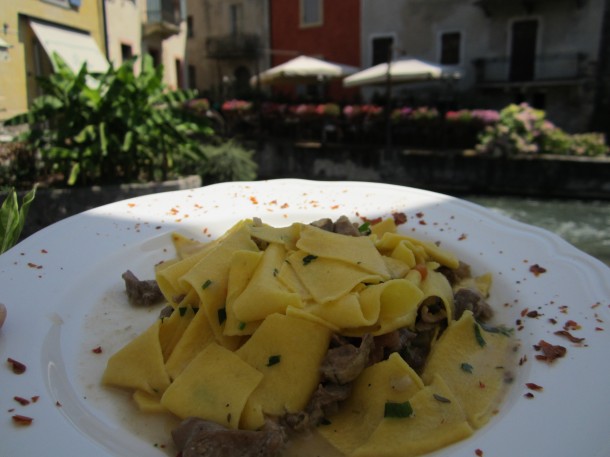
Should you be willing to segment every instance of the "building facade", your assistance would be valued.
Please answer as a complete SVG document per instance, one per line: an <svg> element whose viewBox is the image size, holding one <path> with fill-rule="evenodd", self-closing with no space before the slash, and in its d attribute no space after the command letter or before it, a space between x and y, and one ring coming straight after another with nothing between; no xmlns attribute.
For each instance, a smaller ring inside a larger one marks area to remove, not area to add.
<svg viewBox="0 0 610 457"><path fill-rule="evenodd" d="M268 8L268 0L188 0L188 35L186 47L186 70L189 86L211 96L216 99L241 98L251 98L253 89L249 83L250 77L269 66L268 51L269 47Z"/></svg>
<svg viewBox="0 0 610 457"><path fill-rule="evenodd" d="M0 9L3 13L0 34L0 101L0 120L4 120L26 111L31 103L41 92L36 77L48 75L53 71L49 55L57 51L72 68L78 68L80 62L88 59L90 68L104 71L107 65L106 56L103 7L102 1L58 0L0 0Z"/></svg>
<svg viewBox="0 0 610 457"><path fill-rule="evenodd" d="M510 2L497 0L362 0L362 14L361 57L363 66L369 66L385 58L390 47L393 58L407 55L461 69L462 78L447 92L447 88L437 85L419 93L407 87L402 88L404 99L417 101L424 96L428 102L449 97L454 104L469 107L501 108L509 103L524 102L546 110L550 119L569 131L581 131L586 129L592 113L596 92L596 75L602 39L602 23L605 0L531 0Z"/></svg>
<svg viewBox="0 0 610 457"><path fill-rule="evenodd" d="M299 55L307 55L338 63L357 67L361 67L360 44L361 10L361 0L270 0L270 25L271 65L276 66ZM329 84L325 94L328 98L338 101L352 99L358 91L342 89L340 82ZM297 88L297 95L306 95L307 88Z"/></svg>
<svg viewBox="0 0 610 457"><path fill-rule="evenodd" d="M185 60L187 28L186 17L186 0L104 0L104 9L106 29L106 40L108 52L108 58L116 67L131 57L147 54L151 56L155 65L163 65L163 82L173 89L186 87ZM141 61L137 59L134 70L139 71Z"/></svg>

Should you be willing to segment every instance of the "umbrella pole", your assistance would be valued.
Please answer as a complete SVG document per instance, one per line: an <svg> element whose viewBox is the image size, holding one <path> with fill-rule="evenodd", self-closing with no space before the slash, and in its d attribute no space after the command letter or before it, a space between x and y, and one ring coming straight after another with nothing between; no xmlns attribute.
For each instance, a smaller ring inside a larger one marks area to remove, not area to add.
<svg viewBox="0 0 610 457"><path fill-rule="evenodd" d="M389 155L392 144L391 119L391 112L392 106L391 99L392 95L391 84L391 71L392 49L391 45L388 50L388 55L385 88L385 146L387 154Z"/></svg>

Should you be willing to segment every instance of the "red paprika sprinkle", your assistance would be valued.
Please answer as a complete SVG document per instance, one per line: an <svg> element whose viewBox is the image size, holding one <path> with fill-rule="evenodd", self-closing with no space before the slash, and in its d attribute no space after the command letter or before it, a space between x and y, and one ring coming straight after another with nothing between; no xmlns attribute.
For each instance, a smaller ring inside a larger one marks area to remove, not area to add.
<svg viewBox="0 0 610 457"><path fill-rule="evenodd" d="M22 363L15 360L11 358L7 358L7 361L10 366L11 364L12 371L16 374L21 374L25 372L26 370L26 366Z"/></svg>
<svg viewBox="0 0 610 457"><path fill-rule="evenodd" d="M17 414L12 416L12 419L14 423L18 425L25 426L29 425L33 422L33 418Z"/></svg>

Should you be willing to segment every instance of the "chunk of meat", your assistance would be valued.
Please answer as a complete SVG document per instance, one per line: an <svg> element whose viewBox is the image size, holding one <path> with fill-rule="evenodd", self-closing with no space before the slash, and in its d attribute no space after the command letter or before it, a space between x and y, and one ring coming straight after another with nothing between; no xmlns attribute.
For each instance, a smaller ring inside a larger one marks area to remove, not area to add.
<svg viewBox="0 0 610 457"><path fill-rule="evenodd" d="M337 220L333 222L330 218L325 218L312 222L310 225L317 227L323 230L345 235L350 236L360 236L362 235L358 229L358 225L354 223L346 216L342 214Z"/></svg>
<svg viewBox="0 0 610 457"><path fill-rule="evenodd" d="M325 385L321 383L312 396L305 410L297 413L284 415L282 422L296 432L301 432L312 428L320 424L325 417L329 416L338 411L339 403L347 399L350 394L352 389L351 384L338 385L338 384L329 383Z"/></svg>
<svg viewBox="0 0 610 457"><path fill-rule="evenodd" d="M368 364L370 354L374 344L374 340L371 334L365 334L362 339L358 347L347 342L335 348L329 349L320 367L323 376L323 380L338 384L346 384L356 379L362 371Z"/></svg>
<svg viewBox="0 0 610 457"><path fill-rule="evenodd" d="M229 429L213 422L197 418L186 418L172 433L172 437L182 457L274 457L279 455L286 442L286 436L282 427L273 421L267 421L263 429L256 431Z"/></svg>
<svg viewBox="0 0 610 457"><path fill-rule="evenodd" d="M140 280L129 270L128 270L122 274L125 285L129 301L134 305L143 306L149 306L157 303L163 300L163 295L156 281L154 280Z"/></svg>
<svg viewBox="0 0 610 457"><path fill-rule="evenodd" d="M461 317L464 311L468 310L472 312L476 320L484 322L489 320L493 315L493 311L491 307L477 290L466 288L459 288L454 294L454 306L455 314L454 319L457 320Z"/></svg>

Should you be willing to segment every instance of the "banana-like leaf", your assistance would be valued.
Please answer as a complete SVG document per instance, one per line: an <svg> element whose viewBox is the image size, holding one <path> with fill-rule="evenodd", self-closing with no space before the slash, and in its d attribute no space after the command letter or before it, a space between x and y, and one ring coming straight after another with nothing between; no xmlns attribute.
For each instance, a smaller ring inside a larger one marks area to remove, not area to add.
<svg viewBox="0 0 610 457"><path fill-rule="evenodd" d="M36 188L34 188L23 197L20 208L17 195L15 189L10 189L0 209L0 254L6 251L16 244L23 229L29 208L35 197Z"/></svg>

